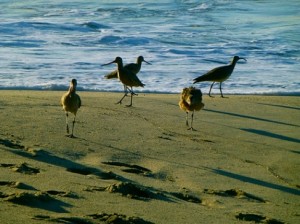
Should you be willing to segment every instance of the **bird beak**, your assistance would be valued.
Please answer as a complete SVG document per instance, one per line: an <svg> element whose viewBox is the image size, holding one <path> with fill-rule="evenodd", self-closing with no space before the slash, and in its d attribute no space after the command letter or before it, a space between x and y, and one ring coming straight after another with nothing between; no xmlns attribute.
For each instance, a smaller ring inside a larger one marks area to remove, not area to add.
<svg viewBox="0 0 300 224"><path fill-rule="evenodd" d="M100 65L103 66L109 65L115 63L115 61L112 61L112 62L105 64Z"/></svg>
<svg viewBox="0 0 300 224"><path fill-rule="evenodd" d="M146 61L147 60L143 60L144 62L150 65L151 65L151 63Z"/></svg>
<svg viewBox="0 0 300 224"><path fill-rule="evenodd" d="M244 58L240 57L239 59L244 59L242 60L248 61Z"/></svg>

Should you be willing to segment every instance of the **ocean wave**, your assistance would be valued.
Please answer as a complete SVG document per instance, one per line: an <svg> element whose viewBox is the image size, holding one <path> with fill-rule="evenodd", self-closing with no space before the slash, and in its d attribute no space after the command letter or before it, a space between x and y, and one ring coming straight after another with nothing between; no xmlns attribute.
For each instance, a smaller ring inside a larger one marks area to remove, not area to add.
<svg viewBox="0 0 300 224"><path fill-rule="evenodd" d="M36 48L40 47L45 44L45 41L37 40L30 40L19 39L15 40L10 40L0 41L0 47L12 47L29 48Z"/></svg>
<svg viewBox="0 0 300 224"><path fill-rule="evenodd" d="M68 85L56 85L51 85L29 86L0 86L0 90L16 90L20 91L24 90L24 91L28 90L33 91L67 91L69 87ZM287 91L289 92L281 91L265 91L267 90L258 91L252 92L254 91L226 91L226 93L223 89L223 94L230 95L251 95L274 96L300 96L300 91ZM117 86L120 88L111 87L103 88L99 88L77 87L77 91L88 92L123 92L121 86ZM178 88L180 89L169 90L163 89L156 89L152 90L146 89L134 89L134 92L139 93L146 93L153 94L151 93L166 94L180 94L182 88ZM206 95L208 92L202 89L202 93ZM215 94L219 94L218 92Z"/></svg>
<svg viewBox="0 0 300 224"><path fill-rule="evenodd" d="M92 22L86 22L82 24L84 26L90 28L94 30L107 29L111 27L95 22L91 21Z"/></svg>
<svg viewBox="0 0 300 224"><path fill-rule="evenodd" d="M99 42L102 44L106 44L113 45L117 44L123 46L136 46L141 45L143 46L148 44L152 42L152 39L145 37L128 37L122 36L108 35L101 38L100 38Z"/></svg>

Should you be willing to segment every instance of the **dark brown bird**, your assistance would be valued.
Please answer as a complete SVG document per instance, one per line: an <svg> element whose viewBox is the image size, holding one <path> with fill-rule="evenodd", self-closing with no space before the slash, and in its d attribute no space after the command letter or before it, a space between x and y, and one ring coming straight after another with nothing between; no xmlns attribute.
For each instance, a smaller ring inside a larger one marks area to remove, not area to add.
<svg viewBox="0 0 300 224"><path fill-rule="evenodd" d="M143 56L139 56L136 61L136 63L132 63L124 65L124 68L131 71L132 72L137 75L138 72L140 71L141 67L143 61L148 64L152 64L143 59L145 58ZM105 74L105 78L110 79L118 78L117 71L118 70L116 70L112 71L113 72L107 74L106 76Z"/></svg>
<svg viewBox="0 0 300 224"><path fill-rule="evenodd" d="M220 87L219 87L221 95L221 97L225 97L223 95L221 86L224 81L228 79L231 75L238 60L242 59L246 61L246 59L238 56L234 56L230 64L229 65L217 67L211 70L205 74L201 76L194 79L194 84L198 82L208 81L212 81L213 82L210 87L209 94L210 97L211 90L215 82L220 82Z"/></svg>
<svg viewBox="0 0 300 224"><path fill-rule="evenodd" d="M126 88L124 88L124 95L121 99L121 100L116 103L122 103L122 101L127 94L127 88L129 87L130 87L131 99L131 101L129 105L127 105L128 107L132 106L132 98L134 94L132 87L143 87L145 86L139 79L136 75L135 73L128 69L127 69L123 66L123 62L121 57L116 57L114 61L113 61L109 63L101 65L103 66L108 65L113 63L117 63L117 74L118 78L123 84Z"/></svg>
<svg viewBox="0 0 300 224"><path fill-rule="evenodd" d="M61 99L61 104L66 114L66 124L67 136L72 138L74 137L73 133L75 124L76 115L78 110L81 106L81 100L79 95L77 93L76 95L77 80L72 78L68 92L63 95ZM72 113L74 114L74 118L72 127L72 131L70 135L69 135L68 116L68 112Z"/></svg>
<svg viewBox="0 0 300 224"><path fill-rule="evenodd" d="M147 63L148 64L152 64L144 60L144 56L139 56L136 61L136 63L132 63L128 64L125 65L124 68L131 71L132 72L136 75L138 74L141 68L142 63L143 61ZM105 75L105 78L110 79L118 78L117 70L115 70ZM124 87L124 91L128 92L127 91L127 90L131 91L125 84ZM135 93L132 94L136 95Z"/></svg>
<svg viewBox="0 0 300 224"><path fill-rule="evenodd" d="M201 90L194 87L190 87L188 88L184 88L182 91L179 103L179 107L186 112L186 125L189 126L188 117L188 113L191 112L192 112L191 119L191 126L187 129L190 130L195 130L193 127L193 121L194 113L195 109L197 111L201 110L204 106L204 105L202 102L202 94Z"/></svg>

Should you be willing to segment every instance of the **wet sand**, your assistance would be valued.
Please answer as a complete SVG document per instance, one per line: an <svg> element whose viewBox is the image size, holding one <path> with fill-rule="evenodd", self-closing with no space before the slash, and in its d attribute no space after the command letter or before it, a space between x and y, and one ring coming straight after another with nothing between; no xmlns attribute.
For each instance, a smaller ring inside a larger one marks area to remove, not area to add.
<svg viewBox="0 0 300 224"><path fill-rule="evenodd" d="M300 163L300 104L299 97L287 96L239 96L231 95L226 98L203 96L204 109L195 113L193 126L197 131L187 130L185 123L185 113L178 108L179 94L140 94L133 99L133 107L125 107L130 98L126 97L121 105L114 104L122 97L122 93L77 92L81 97L83 104L78 113L74 132L75 138L66 137L65 115L59 102L63 92L49 91L0 91L0 205L0 223L143 223L246 223L250 221L258 223L299 223L300 219Z"/></svg>

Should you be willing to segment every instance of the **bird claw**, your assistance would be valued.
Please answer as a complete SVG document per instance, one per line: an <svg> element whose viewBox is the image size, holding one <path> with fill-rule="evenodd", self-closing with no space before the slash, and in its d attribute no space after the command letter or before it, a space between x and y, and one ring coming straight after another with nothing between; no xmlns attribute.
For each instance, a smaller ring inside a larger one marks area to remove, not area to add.
<svg viewBox="0 0 300 224"><path fill-rule="evenodd" d="M73 134L70 134L66 135L66 137L72 138L76 138Z"/></svg>
<svg viewBox="0 0 300 224"><path fill-rule="evenodd" d="M191 127L186 130L197 131L197 130L192 127Z"/></svg>

